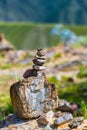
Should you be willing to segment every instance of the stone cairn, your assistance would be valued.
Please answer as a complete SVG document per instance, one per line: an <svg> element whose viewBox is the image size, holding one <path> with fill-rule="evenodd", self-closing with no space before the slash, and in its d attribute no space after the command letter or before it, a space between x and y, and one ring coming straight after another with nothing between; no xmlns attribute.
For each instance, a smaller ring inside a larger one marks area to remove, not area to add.
<svg viewBox="0 0 87 130"><path fill-rule="evenodd" d="M0 122L0 126L1 130L70 130L79 126L80 126L83 121L83 118L79 118L73 119L72 110L68 103L64 101L61 101L61 104L60 102L55 84L47 82L46 76L44 72L45 67L43 66L46 61L46 58L44 54L42 49L38 49L36 54L33 60L34 66L33 64L33 69L30 69L26 72L25 72L23 76L25 78L18 82L13 84L10 89L10 93L13 106L14 110L14 114L13 114L9 116L4 120ZM64 125L67 124L66 126Z"/></svg>
<svg viewBox="0 0 87 130"><path fill-rule="evenodd" d="M46 59L45 54L44 54L42 49L38 49L37 52L37 54L36 54L34 59L33 60L34 66L33 64L33 69L38 71L43 70L46 68L43 66L46 61Z"/></svg>
<svg viewBox="0 0 87 130"><path fill-rule="evenodd" d="M30 68L31 73L29 73L29 77L12 85L10 90L11 98L15 113L21 118L29 119L34 118L36 118L40 116L44 111L46 112L50 110L56 109L58 106L58 99L57 90L55 85L50 83L46 80L46 77L44 71L42 71L46 68L42 66L45 62L46 61L46 57L45 57L42 49L38 49L35 58L33 60L34 65L32 71Z"/></svg>

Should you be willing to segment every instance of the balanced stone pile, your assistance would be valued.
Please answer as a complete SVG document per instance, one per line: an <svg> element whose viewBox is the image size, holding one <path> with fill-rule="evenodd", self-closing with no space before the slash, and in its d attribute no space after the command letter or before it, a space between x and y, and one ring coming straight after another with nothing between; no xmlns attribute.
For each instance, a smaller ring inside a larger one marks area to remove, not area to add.
<svg viewBox="0 0 87 130"><path fill-rule="evenodd" d="M34 74L30 74L33 76L30 76L27 78L12 85L10 90L11 96L12 101L15 113L20 117L23 118L28 118L28 119L32 118L36 118L40 116L41 114L41 113L56 109L58 106L58 99L57 90L55 85L48 82L46 79L45 73L43 71L43 66L42 66L45 62L46 59L45 58L44 54L43 54L41 49L38 49L37 53L35 57L36 57L33 61L34 64L33 69L31 72Z"/></svg>
<svg viewBox="0 0 87 130"><path fill-rule="evenodd" d="M65 129L69 130L75 128L76 128L82 123L84 119L83 118L73 119L73 116L71 110L72 108L68 105L64 103L61 104L58 98L58 95L57 90L55 84L47 82L46 76L44 72L45 67L43 66L46 61L46 58L44 54L42 49L38 49L36 55L33 60L34 66L33 64L33 69L28 69L28 71L24 73L23 77L25 78L18 82L13 84L10 89L10 93L13 106L14 110L14 114L13 114L9 116L4 120L0 122L0 126L1 130L67 130ZM61 126L65 124L68 124L65 126ZM68 109L69 111L69 112L67 111Z"/></svg>
<svg viewBox="0 0 87 130"><path fill-rule="evenodd" d="M37 52L37 53L34 59L33 60L34 66L33 64L33 69L38 70L36 71L43 70L46 68L42 66L44 65L43 64L46 62L46 58L44 54L42 49L38 49Z"/></svg>

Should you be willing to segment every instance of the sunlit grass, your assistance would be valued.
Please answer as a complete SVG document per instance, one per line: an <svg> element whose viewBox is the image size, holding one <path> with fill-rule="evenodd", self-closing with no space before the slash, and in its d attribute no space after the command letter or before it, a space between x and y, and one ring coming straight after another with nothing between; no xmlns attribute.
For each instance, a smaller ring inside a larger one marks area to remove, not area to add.
<svg viewBox="0 0 87 130"><path fill-rule="evenodd" d="M59 82L55 76L52 77L48 78L49 81L55 83L57 87L58 93L58 95L60 99L64 99L68 101L77 103L77 104L81 105L82 117L83 115L86 119L87 117L87 96L84 97L83 93L85 93L81 90L84 86L87 87L87 81L79 83L69 82L64 78L60 81Z"/></svg>
<svg viewBox="0 0 87 130"><path fill-rule="evenodd" d="M9 94L8 93L6 94L0 94L0 107L4 107L8 102L10 98Z"/></svg>

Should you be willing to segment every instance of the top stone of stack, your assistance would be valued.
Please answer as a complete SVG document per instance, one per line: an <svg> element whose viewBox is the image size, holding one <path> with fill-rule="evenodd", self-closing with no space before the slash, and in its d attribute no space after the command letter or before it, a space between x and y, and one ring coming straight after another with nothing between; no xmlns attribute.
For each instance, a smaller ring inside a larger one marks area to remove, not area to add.
<svg viewBox="0 0 87 130"><path fill-rule="evenodd" d="M34 66L33 64L33 69L38 70L36 71L44 70L46 68L43 66L46 61L46 58L44 53L42 49L37 49L37 52L34 59L33 60Z"/></svg>

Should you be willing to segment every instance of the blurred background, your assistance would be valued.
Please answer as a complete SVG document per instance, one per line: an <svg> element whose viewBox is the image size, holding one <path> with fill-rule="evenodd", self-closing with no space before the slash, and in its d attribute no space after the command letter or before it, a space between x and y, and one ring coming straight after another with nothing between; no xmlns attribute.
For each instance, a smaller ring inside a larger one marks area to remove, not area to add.
<svg viewBox="0 0 87 130"><path fill-rule="evenodd" d="M47 64L46 62L47 69L46 69L48 80L55 83L58 89L58 94L60 99L64 99L70 102L73 102L79 105L78 112L75 114L87 118L87 0L34 0L36 1L28 0L0 0L0 119L4 118L9 114L13 113L13 109L11 104L9 91L12 84L18 81L23 78L23 73L28 69L32 67L32 60L36 52L36 48L43 48L45 52L47 59Z"/></svg>
<svg viewBox="0 0 87 130"><path fill-rule="evenodd" d="M78 35L86 35L87 33L87 26L86 28L87 20L87 9L86 4L87 6L87 1L85 0L69 0L71 1L66 0L60 1L62 0L47 0L37 0L33 2L32 0L24 0L26 1L20 0L12 0L14 1L8 0L0 0L0 22L1 20L0 27L0 33L2 33L6 34L6 38L12 42L18 50L19 49L35 49L38 47L48 47L53 46L53 45L58 43L57 41L53 39L50 34L50 30L56 25L54 24L64 24L64 27L70 29L76 33Z"/></svg>

